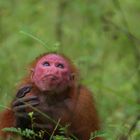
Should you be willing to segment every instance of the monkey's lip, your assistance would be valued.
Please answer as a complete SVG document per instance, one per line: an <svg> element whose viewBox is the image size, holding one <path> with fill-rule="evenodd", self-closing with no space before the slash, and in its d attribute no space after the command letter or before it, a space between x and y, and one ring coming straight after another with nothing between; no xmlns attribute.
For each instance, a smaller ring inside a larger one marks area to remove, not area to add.
<svg viewBox="0 0 140 140"><path fill-rule="evenodd" d="M49 80L50 81L58 81L59 78L56 76L52 74L47 74L49 75L45 75L42 79L44 81L48 80L47 81Z"/></svg>

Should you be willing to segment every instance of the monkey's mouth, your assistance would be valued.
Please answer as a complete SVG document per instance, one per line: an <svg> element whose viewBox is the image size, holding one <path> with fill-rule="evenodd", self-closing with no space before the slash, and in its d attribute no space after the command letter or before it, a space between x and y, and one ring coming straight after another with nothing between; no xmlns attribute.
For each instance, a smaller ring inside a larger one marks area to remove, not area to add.
<svg viewBox="0 0 140 140"><path fill-rule="evenodd" d="M44 88L45 87L49 89L56 87L60 82L60 80L57 76L50 74L49 75L45 75L42 79L41 81L43 82L41 82L43 86L44 84Z"/></svg>
<svg viewBox="0 0 140 140"><path fill-rule="evenodd" d="M58 77L52 74L47 74L49 75L45 75L42 79L44 81L53 81L51 82L55 81L58 81L60 79Z"/></svg>
<svg viewBox="0 0 140 140"><path fill-rule="evenodd" d="M59 78L59 77L52 74L48 74L50 75L46 75L42 78L40 80L39 84L38 84L40 89L43 91L48 91L55 92L65 89L66 85L67 85L67 81L64 82L63 79Z"/></svg>

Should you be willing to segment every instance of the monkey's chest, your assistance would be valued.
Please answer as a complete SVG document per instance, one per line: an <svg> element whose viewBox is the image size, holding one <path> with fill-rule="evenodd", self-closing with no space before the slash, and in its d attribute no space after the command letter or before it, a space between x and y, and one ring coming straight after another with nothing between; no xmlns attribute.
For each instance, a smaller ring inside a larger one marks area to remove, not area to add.
<svg viewBox="0 0 140 140"><path fill-rule="evenodd" d="M71 116L71 112L68 106L65 102L65 100L61 101L63 100L58 100L54 98L52 99L47 98L47 99L40 97L39 96L40 103L38 107L37 105L37 108L39 111L38 115L36 119L36 121L38 121L45 124L50 124L54 126L55 126L58 121L60 121L61 124L65 124L69 123L70 118Z"/></svg>

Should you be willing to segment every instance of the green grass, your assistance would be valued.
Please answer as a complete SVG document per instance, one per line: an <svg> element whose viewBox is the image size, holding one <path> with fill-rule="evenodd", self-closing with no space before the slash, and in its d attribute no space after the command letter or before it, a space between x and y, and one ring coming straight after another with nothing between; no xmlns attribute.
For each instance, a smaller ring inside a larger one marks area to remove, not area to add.
<svg viewBox="0 0 140 140"><path fill-rule="evenodd" d="M46 0L41 1L35 0L11 1L13 0L0 0L0 98L0 110L4 110L2 106L8 106L16 92L16 86L22 78L27 72L27 68L31 61L40 54L53 49L56 45L60 43L59 48L62 51L71 58L80 70L81 78L81 82L83 83L93 91L99 113L103 124L103 128L107 135L107 140L115 140L121 134L126 133L134 121L139 111L139 105L137 101L140 97L139 92L140 94L139 82L140 78L138 74L139 70L139 59L136 57L140 55L139 49L140 35L139 26L140 20L139 16L140 10L140 1L136 0L126 0L118 2L118 0L94 1L83 1L79 0L73 1L68 1L60 18L59 15L59 6L60 2L55 0L50 1ZM139 129L140 125L139 124L132 134L131 140L138 140L140 135ZM60 21L61 25L62 35L61 42L59 42L57 34L58 27L57 25ZM43 43L45 43L45 48Z"/></svg>

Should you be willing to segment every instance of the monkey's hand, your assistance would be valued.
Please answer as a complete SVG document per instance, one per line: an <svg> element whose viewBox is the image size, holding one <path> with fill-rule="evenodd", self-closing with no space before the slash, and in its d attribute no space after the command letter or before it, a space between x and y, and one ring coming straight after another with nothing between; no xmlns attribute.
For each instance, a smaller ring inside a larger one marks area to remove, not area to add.
<svg viewBox="0 0 140 140"><path fill-rule="evenodd" d="M34 95L28 96L26 97L25 95L30 92L32 87L30 86L27 86L23 87L20 89L19 90L17 93L16 98L13 103L13 111L15 112L16 122L16 127L25 128L27 128L30 124L30 120L31 120L28 113L32 111L32 108L38 105L39 104L39 100L38 100L37 96L32 96ZM31 111L28 111L29 110Z"/></svg>
<svg viewBox="0 0 140 140"><path fill-rule="evenodd" d="M32 86L28 85L23 87L17 92L16 98L13 103L13 111L15 112L16 122L16 127L25 128L31 128L32 124L30 123L33 123L34 128L37 130L45 130L43 129L52 130L53 128L52 124L53 118L51 122L52 110L54 110L45 103L40 103L40 102L37 96L31 95L28 96L29 93L31 93ZM31 117L29 116L29 112L34 112L32 117L34 122L31 122ZM27 96L24 95L28 94L27 95Z"/></svg>

